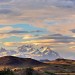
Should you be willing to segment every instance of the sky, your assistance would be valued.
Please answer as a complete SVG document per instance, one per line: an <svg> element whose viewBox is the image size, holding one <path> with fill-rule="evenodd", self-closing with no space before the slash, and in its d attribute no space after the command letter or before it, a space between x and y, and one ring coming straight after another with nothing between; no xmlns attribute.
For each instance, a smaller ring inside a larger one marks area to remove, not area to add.
<svg viewBox="0 0 75 75"><path fill-rule="evenodd" d="M70 59L75 59L75 0L0 0L0 47L2 47L8 49L9 51L14 50L15 55L17 55L16 50L16 48L22 45L29 44L41 45L45 45L50 46L51 49L59 53L62 57ZM5 55L7 55L6 51L0 53L0 56ZM17 52L20 54L20 53L18 50Z"/></svg>

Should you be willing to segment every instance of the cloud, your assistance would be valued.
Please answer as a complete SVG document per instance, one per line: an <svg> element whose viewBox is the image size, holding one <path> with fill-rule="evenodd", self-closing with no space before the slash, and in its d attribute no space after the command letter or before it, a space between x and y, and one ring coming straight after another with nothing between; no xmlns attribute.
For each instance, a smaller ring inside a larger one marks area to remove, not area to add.
<svg viewBox="0 0 75 75"><path fill-rule="evenodd" d="M11 14L12 12L12 10L6 9L0 9L0 14Z"/></svg>
<svg viewBox="0 0 75 75"><path fill-rule="evenodd" d="M22 38L25 39L31 39L35 37L31 35L30 35L26 35Z"/></svg>
<svg viewBox="0 0 75 75"><path fill-rule="evenodd" d="M73 44L72 43L69 47L69 51L70 50L73 52L75 52L75 45ZM75 42L74 41L74 43L75 43Z"/></svg>
<svg viewBox="0 0 75 75"><path fill-rule="evenodd" d="M7 38L9 38L9 35L5 34L0 34L0 39Z"/></svg>
<svg viewBox="0 0 75 75"><path fill-rule="evenodd" d="M69 48L74 49L75 49L75 46L72 46Z"/></svg>
<svg viewBox="0 0 75 75"><path fill-rule="evenodd" d="M35 38L39 36L37 34L39 33L40 34L41 32L44 32L39 30L34 30L34 31L27 31L27 30L25 31L25 30L23 30L23 28L14 28L10 26L2 27L2 28L0 28L0 39L6 39L6 38L9 38L10 39L10 37L17 37L17 38L22 38L22 39L28 40L28 37L29 39L32 37L33 40ZM35 33L36 35L34 35ZM30 38L29 37L30 37Z"/></svg>
<svg viewBox="0 0 75 75"><path fill-rule="evenodd" d="M75 37L66 36L59 34L56 34L52 35L48 35L37 37L36 40L40 39L38 40L42 39L41 40L49 39L47 40L51 39L54 39L55 41L54 42L60 43L58 42L63 43L67 43L75 41Z"/></svg>
<svg viewBox="0 0 75 75"><path fill-rule="evenodd" d="M66 0L64 0L62 1L62 0L41 0L41 1L40 0L28 0L28 1L24 1L24 0L21 1L16 1L16 3L19 3L19 7L27 7L27 8L35 9L35 8L38 9L39 8L40 9L40 8L46 8L51 6L55 6L56 7L58 6L59 8L64 7L64 8L67 7L67 8L74 7L74 3L75 3L75 1L74 0L68 0L66 1ZM25 6L24 4L26 4ZM22 2L23 2L23 3ZM22 3L22 4L21 3ZM35 4L34 4L35 3ZM23 5L22 5L23 4Z"/></svg>
<svg viewBox="0 0 75 75"><path fill-rule="evenodd" d="M75 27L74 23L68 23L64 24L62 22L60 26L60 24L52 26L49 26L47 29L52 32L60 34L64 35L62 34L67 35L73 35L73 34L70 30L74 28L75 28Z"/></svg>
<svg viewBox="0 0 75 75"><path fill-rule="evenodd" d="M19 31L23 30L21 29L23 28L14 28L10 26L3 26L5 27L1 27L0 30L0 39L12 37L10 36L18 36L18 33L17 35L13 34L15 33L9 34L10 31L16 31L14 30Z"/></svg>
<svg viewBox="0 0 75 75"><path fill-rule="evenodd" d="M75 29L70 30L74 33L75 33Z"/></svg>
<svg viewBox="0 0 75 75"><path fill-rule="evenodd" d="M22 28L14 28L10 26L4 26L6 27L1 27L0 29L0 33L6 32L14 30L22 30Z"/></svg>
<svg viewBox="0 0 75 75"><path fill-rule="evenodd" d="M12 42L7 42L3 43L5 46L13 46L14 43Z"/></svg>
<svg viewBox="0 0 75 75"><path fill-rule="evenodd" d="M11 0L0 0L0 3L7 3L13 1Z"/></svg>
<svg viewBox="0 0 75 75"><path fill-rule="evenodd" d="M54 34L50 36L56 36L54 37L58 36L56 37L62 37L64 35L60 34Z"/></svg>
<svg viewBox="0 0 75 75"><path fill-rule="evenodd" d="M42 36L38 35L39 36L28 34L23 35L25 34L19 36L17 35L14 36L21 37L22 37L23 41L19 42L4 42L3 45L8 46L12 46L10 47L15 46L17 46L27 44L25 43L32 44L30 43L37 44L49 44L47 45L54 44L67 44L65 43L69 44L73 42L75 42L75 37L71 36L73 37L69 36L65 36L61 34L57 34L49 35L40 35Z"/></svg>
<svg viewBox="0 0 75 75"><path fill-rule="evenodd" d="M6 8L8 9L4 9L5 7L3 9L3 5L1 10L1 14L0 17L3 19L1 19L0 23L3 24L8 23L6 24L21 23L29 23L33 22L34 24L34 21L37 25L36 21L40 19L41 19L47 20L45 19L49 18L53 20L56 18L62 17L66 17L75 13L75 11L74 10L70 11L70 9L65 9L65 6L63 10L60 6L59 8L60 5L64 6L64 2L66 6L69 5L71 5L72 7L73 3L73 2L69 0L68 1L64 0L65 1L57 0L52 0L54 1L50 0L46 0L48 1L43 0L39 1L41 0L27 0L29 1L21 0L17 0L15 1L11 2L13 3L8 3L9 7ZM4 14L3 16L2 14L3 12ZM58 8L57 6L58 4ZM44 20L40 20L42 21ZM1 16L2 15L2 17Z"/></svg>
<svg viewBox="0 0 75 75"><path fill-rule="evenodd" d="M10 34L15 34L26 33L30 33L28 31L18 30L14 30L7 33Z"/></svg>
<svg viewBox="0 0 75 75"><path fill-rule="evenodd" d="M19 34L23 33L21 34L28 33L39 33L44 31L39 30L31 31L19 30L12 30L14 31L9 31L8 34Z"/></svg>
<svg viewBox="0 0 75 75"><path fill-rule="evenodd" d="M3 45L9 47L15 47L20 46L26 44L26 42L4 42Z"/></svg>
<svg viewBox="0 0 75 75"><path fill-rule="evenodd" d="M19 1L18 0L14 1L13 2L8 4L10 6L5 9L5 7L2 7L0 10L1 10L0 13L1 11L0 20L0 24L5 25L7 24L12 25L16 23L16 24L21 23L19 24L23 23L26 24L24 23L28 24L41 28L43 28L47 30L52 33L61 34L69 35L73 35L73 34L70 30L74 28L75 27L75 23L74 21L75 17L74 14L75 16L75 11L71 9L66 9L64 6L72 6L73 2L70 0L66 1L66 0L61 1L57 0L46 0L48 1L42 0L43 1L37 0L39 1L35 0L27 0L29 1L21 0L23 1L19 0ZM8 33L23 33L26 31L11 31ZM63 6L65 8L63 8L59 7L59 6ZM33 4L34 3L36 4ZM65 5L64 4L65 2Z"/></svg>
<svg viewBox="0 0 75 75"><path fill-rule="evenodd" d="M63 36L53 36L47 35L49 36L44 36L37 38L40 39L75 39L75 37Z"/></svg>
<svg viewBox="0 0 75 75"><path fill-rule="evenodd" d="M58 0L58 2L56 2L56 6L62 8L60 7L65 8L74 8L75 6L74 4L75 2L74 0Z"/></svg>
<svg viewBox="0 0 75 75"><path fill-rule="evenodd" d="M9 47L15 47L20 46L26 44L39 44L42 43L40 44L44 43L46 44L49 43L47 44L53 43L56 41L53 39L47 40L49 39L44 39L46 40L33 40L20 42L4 42L3 45Z"/></svg>

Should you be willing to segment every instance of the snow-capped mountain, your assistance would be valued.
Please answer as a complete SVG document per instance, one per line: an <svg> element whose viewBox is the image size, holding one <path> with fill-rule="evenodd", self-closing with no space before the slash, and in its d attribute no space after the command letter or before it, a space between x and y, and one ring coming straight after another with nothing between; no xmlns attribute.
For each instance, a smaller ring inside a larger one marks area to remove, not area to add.
<svg viewBox="0 0 75 75"><path fill-rule="evenodd" d="M6 50L6 49L1 47L0 52L1 54L1 52L5 52Z"/></svg>
<svg viewBox="0 0 75 75"><path fill-rule="evenodd" d="M24 44L26 45L23 45L17 48L18 49L8 50L4 48L1 48L0 51L0 56L16 56L26 58L31 58L41 60L47 59L52 60L59 58L60 58L60 55L56 52L52 50L51 49L49 46L41 45L28 44Z"/></svg>
<svg viewBox="0 0 75 75"><path fill-rule="evenodd" d="M21 52L25 53L28 57L31 57L35 59L46 59L53 60L61 57L59 55L57 52L51 50L49 46L45 46L33 45L24 45L19 47L18 46L18 51Z"/></svg>
<svg viewBox="0 0 75 75"><path fill-rule="evenodd" d="M13 56L11 55L17 54L16 50L9 50L2 47L0 49L0 57L5 56Z"/></svg>

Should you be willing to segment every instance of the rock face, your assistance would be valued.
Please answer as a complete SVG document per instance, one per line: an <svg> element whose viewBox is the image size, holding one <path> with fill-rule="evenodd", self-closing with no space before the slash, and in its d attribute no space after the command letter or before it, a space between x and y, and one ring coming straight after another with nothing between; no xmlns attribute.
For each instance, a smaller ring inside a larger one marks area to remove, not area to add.
<svg viewBox="0 0 75 75"><path fill-rule="evenodd" d="M34 59L46 59L53 60L61 57L59 55L57 52L51 50L49 46L45 46L31 45L24 45L17 48L19 49L16 49L20 52L22 52L26 54L28 53L28 58L30 55L30 59L32 57Z"/></svg>

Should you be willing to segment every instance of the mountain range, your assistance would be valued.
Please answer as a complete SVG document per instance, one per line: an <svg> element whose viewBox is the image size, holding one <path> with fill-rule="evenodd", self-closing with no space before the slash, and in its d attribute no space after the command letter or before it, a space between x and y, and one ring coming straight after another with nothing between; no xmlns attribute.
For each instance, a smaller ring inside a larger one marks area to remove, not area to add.
<svg viewBox="0 0 75 75"><path fill-rule="evenodd" d="M50 46L43 46L35 45L28 44L20 46L16 49L14 50L8 50L4 48L1 48L0 51L0 56L3 56L3 54L6 54L6 56L11 56L9 55L13 56L16 55L14 56L25 58L31 58L39 60L43 60L46 59L50 60L54 60L61 57L60 56L57 52L56 52L52 50L51 50Z"/></svg>

